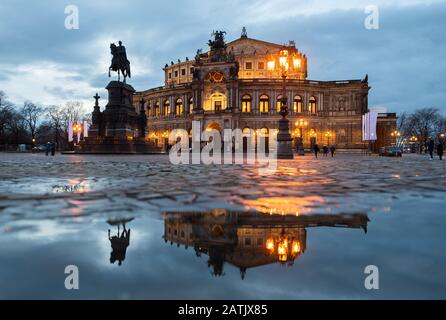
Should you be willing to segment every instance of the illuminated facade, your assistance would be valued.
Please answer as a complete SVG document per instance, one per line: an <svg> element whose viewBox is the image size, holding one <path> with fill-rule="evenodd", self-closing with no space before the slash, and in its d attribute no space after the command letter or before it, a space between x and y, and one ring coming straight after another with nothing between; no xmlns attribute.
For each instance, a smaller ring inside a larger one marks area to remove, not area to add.
<svg viewBox="0 0 446 320"><path fill-rule="evenodd" d="M366 214L310 215L297 216L293 215L266 214L255 212L234 212L223 210L214 210L209 212L184 212L176 213L172 212L164 214L164 240L172 245L175 243L178 247L193 248L197 257L204 254L209 257L208 264L214 276L220 276L224 274L224 263L228 263L238 268L243 279L249 268L275 263L291 266L297 258L307 250L307 228L323 226L330 227L361 228L366 232L369 219Z"/></svg>
<svg viewBox="0 0 446 320"><path fill-rule="evenodd" d="M202 129L211 128L219 130L227 128L253 129L258 133L268 134L277 132L282 91L279 50L286 50L287 54L288 75L286 85L291 133L296 145L301 141L307 149L313 144L326 145L334 144L341 149L362 149L368 147L362 140L361 115L368 111L368 79L333 81L315 81L307 79L307 56L297 49L295 43L291 41L286 45L281 45L249 38L244 30L240 38L225 44L223 31L214 33L215 39L209 42L209 51L205 53L198 50L195 59L166 63L164 86L135 93L135 107L139 111L142 105L137 102L143 99L148 121L146 138L160 146L169 145L168 137L171 130L181 128L190 132L193 120L201 121ZM396 118L394 114L384 114L379 117L378 126L385 128L377 131L383 144L389 143L382 138L395 128Z"/></svg>

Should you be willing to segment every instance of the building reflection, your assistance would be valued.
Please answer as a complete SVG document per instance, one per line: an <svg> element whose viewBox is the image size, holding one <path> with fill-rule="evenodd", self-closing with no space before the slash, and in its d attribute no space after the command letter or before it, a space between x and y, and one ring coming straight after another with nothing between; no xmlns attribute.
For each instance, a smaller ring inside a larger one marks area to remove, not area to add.
<svg viewBox="0 0 446 320"><path fill-rule="evenodd" d="M127 249L130 243L130 231L132 230L126 228L126 223L127 223L133 220L133 218L128 219L124 219L108 220L107 223L111 226L116 227L117 231L117 235L111 235L111 229L108 230L108 238L111 244L112 250L110 256L110 263L114 264L117 260L120 267L125 259ZM120 229L122 225L122 230Z"/></svg>
<svg viewBox="0 0 446 320"><path fill-rule="evenodd" d="M214 210L209 212L165 212L164 217L164 240L172 245L183 246L187 249L191 246L199 258L203 254L208 256L208 264L213 275L218 276L224 275L223 267L226 262L239 268L242 279L244 278L247 270L254 267L275 263L292 266L295 260L307 250L307 228L324 226L329 227L362 228L366 234L369 219L366 214L359 213L353 214L288 215L274 214L266 214L258 212L241 212L221 210Z"/></svg>

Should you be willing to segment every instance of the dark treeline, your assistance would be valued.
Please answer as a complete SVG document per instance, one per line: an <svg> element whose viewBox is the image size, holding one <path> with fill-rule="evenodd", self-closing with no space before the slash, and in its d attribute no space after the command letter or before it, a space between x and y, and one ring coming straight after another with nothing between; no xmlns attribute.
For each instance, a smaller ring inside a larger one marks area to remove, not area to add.
<svg viewBox="0 0 446 320"><path fill-rule="evenodd" d="M0 90L0 151L16 151L19 145L26 145L28 149L49 142L55 142L58 150L65 150L69 148L67 137L68 121L76 122L81 121L89 121L91 115L85 113L82 103L75 101L68 102L63 106L40 106L30 101L26 101L22 106L17 106L10 102L4 92Z"/></svg>
<svg viewBox="0 0 446 320"><path fill-rule="evenodd" d="M431 139L435 141L436 144L440 143L444 144L445 140L446 124L446 117L442 116L438 108L425 108L416 110L412 113L403 113L398 116L398 130L401 134L400 139L399 137L400 142L405 141L414 141L414 137L420 146L419 151L426 146L427 142Z"/></svg>

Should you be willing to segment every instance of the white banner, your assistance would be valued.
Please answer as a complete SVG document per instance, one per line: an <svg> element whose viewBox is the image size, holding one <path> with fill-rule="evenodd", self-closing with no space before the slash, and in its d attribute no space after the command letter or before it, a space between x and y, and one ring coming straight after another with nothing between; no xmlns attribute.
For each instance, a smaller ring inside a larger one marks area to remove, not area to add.
<svg viewBox="0 0 446 320"><path fill-rule="evenodd" d="M377 131L376 133L377 125L378 113L373 111L367 113L362 116L362 133L363 141L368 141L372 140L373 141L377 140Z"/></svg>
<svg viewBox="0 0 446 320"><path fill-rule="evenodd" d="M85 121L84 120L83 127L83 136L84 138L88 137L89 124Z"/></svg>
<svg viewBox="0 0 446 320"><path fill-rule="evenodd" d="M73 140L73 124L70 120L68 126L68 142L72 142Z"/></svg>

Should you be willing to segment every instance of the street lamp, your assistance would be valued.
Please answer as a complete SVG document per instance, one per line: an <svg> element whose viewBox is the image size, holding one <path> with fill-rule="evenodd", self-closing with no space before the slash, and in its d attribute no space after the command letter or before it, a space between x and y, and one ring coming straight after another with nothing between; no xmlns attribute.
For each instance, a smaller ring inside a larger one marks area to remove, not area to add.
<svg viewBox="0 0 446 320"><path fill-rule="evenodd" d="M325 134L325 136L327 139L327 145L330 145L330 137L332 136L332 132L331 131L327 131Z"/></svg>
<svg viewBox="0 0 446 320"><path fill-rule="evenodd" d="M277 238L270 237L266 240L265 247L268 251L270 255L276 254L278 261L282 264L289 263L287 264L292 265L297 256L301 254L302 250L300 241L291 233L286 233L283 229L281 233Z"/></svg>
<svg viewBox="0 0 446 320"><path fill-rule="evenodd" d="M78 136L82 129L81 125L78 123L74 123L73 126L73 132L76 137L74 144L76 147L76 140L77 142L78 143L80 142L78 138Z"/></svg>
<svg viewBox="0 0 446 320"><path fill-rule="evenodd" d="M280 159L293 159L292 143L292 138L289 131L289 121L286 117L288 114L287 100L286 93L286 79L288 75L289 64L288 61L288 49L281 49L279 57L279 63L281 75L283 81L282 96L281 100L280 113L282 117L279 121L279 132L277 136L278 147L277 158Z"/></svg>

